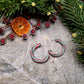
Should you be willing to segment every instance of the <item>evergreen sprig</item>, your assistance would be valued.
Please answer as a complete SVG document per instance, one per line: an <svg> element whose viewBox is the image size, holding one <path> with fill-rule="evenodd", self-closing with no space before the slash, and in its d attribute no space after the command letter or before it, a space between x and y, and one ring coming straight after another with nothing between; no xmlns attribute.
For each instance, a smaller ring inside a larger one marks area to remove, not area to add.
<svg viewBox="0 0 84 84"><path fill-rule="evenodd" d="M30 14L44 15L47 15L47 12L53 12L54 10L53 6L52 5L52 4L54 0L1 0L0 3L0 17L4 16L3 15L7 17L11 17L15 15L17 13L19 13L21 16L23 12L24 14L24 11L28 12Z"/></svg>
<svg viewBox="0 0 84 84"><path fill-rule="evenodd" d="M73 39L75 42L79 44L79 47L77 52L79 61L82 63L84 63L84 2L79 0L63 0L65 1L61 3L59 2L60 3L55 3L54 5L56 10L59 11L59 16L60 16L63 23L69 28L72 33ZM60 6L60 10L59 8Z"/></svg>

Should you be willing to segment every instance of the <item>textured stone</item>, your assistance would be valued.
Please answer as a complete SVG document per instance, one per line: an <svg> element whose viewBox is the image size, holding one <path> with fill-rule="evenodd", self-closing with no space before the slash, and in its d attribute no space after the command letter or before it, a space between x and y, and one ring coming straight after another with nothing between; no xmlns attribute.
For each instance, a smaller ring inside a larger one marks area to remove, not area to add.
<svg viewBox="0 0 84 84"><path fill-rule="evenodd" d="M0 77L4 76L3 75L12 73L16 71L16 68L15 68L5 60L0 57Z"/></svg>
<svg viewBox="0 0 84 84"><path fill-rule="evenodd" d="M55 24L50 23L50 28L45 28L45 23L42 23L42 28L36 32L35 36L28 36L28 40L24 41L23 41L21 37L16 36L14 41L7 40L7 44L3 46L0 46L0 56L6 59L12 66L18 70L18 72L14 72L13 74L7 74L7 77L5 78L2 77L1 81L0 79L0 84L83 84L84 82L84 69L78 62L76 58L77 58L75 52L75 48L76 46L74 42L72 42L71 34L67 28L61 23L59 19L58 19ZM47 63L41 64L35 63L31 58L30 53L31 47L38 43L40 43L43 45L40 48L35 51L35 56L38 58L42 58L48 55L48 50L51 49L56 53L60 52L62 48L60 44L55 42L55 38L58 38L62 40L66 45L66 51L63 56L59 57L60 58L56 58L50 57L50 58ZM33 24L36 24L36 22L35 20L31 20ZM5 33L4 37L6 35L10 32L9 30ZM1 39L3 36L1 36L0 37Z"/></svg>
<svg viewBox="0 0 84 84"><path fill-rule="evenodd" d="M3 76L0 80L0 84L37 84L31 81L31 80L27 78L28 77L23 74L25 73L21 73L17 71L18 72L13 73L8 76Z"/></svg>
<svg viewBox="0 0 84 84"><path fill-rule="evenodd" d="M44 28L38 31L37 32L35 37L29 37L28 43L31 44L28 47L27 57L24 58L26 58L23 66L24 71L26 71L26 72L29 76L37 81L42 84L78 84L76 83L80 84L79 80L81 80L83 79L84 75L83 71L81 67L76 60L75 49L76 45L72 42L71 35L66 27L64 27L62 23L58 20L57 20L55 24L51 24L51 25L49 29L45 29L45 27L42 27ZM46 57L44 56L48 55L48 49L52 49L53 51L57 53L60 52L61 48L62 48L60 44L59 44L54 41L56 39L54 38L58 38L62 40L63 40L63 41L66 45L66 51L64 55L58 58L49 57L51 58L46 63L42 64L38 64L33 61L30 56L30 51L33 45L35 45L35 44L40 42L42 44L41 48L37 49L35 52L35 56L39 58ZM84 82L80 83L83 84L83 83ZM81 79L80 78L81 75Z"/></svg>

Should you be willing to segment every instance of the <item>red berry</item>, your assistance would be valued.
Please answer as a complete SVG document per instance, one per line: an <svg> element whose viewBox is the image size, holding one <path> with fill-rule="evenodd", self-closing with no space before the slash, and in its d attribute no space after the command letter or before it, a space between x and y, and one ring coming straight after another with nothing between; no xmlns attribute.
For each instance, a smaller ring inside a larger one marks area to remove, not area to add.
<svg viewBox="0 0 84 84"><path fill-rule="evenodd" d="M31 31L31 35L34 36L35 34L35 29L32 29Z"/></svg>
<svg viewBox="0 0 84 84"><path fill-rule="evenodd" d="M6 24L8 21L7 17L5 20Z"/></svg>
<svg viewBox="0 0 84 84"><path fill-rule="evenodd" d="M37 24L37 27L40 27L41 23L39 21Z"/></svg>
<svg viewBox="0 0 84 84"><path fill-rule="evenodd" d="M53 17L53 21L56 21L57 18L55 17Z"/></svg>
<svg viewBox="0 0 84 84"><path fill-rule="evenodd" d="M14 35L11 35L10 38L14 38Z"/></svg>
<svg viewBox="0 0 84 84"><path fill-rule="evenodd" d="M39 18L36 20L40 22L42 20Z"/></svg>
<svg viewBox="0 0 84 84"><path fill-rule="evenodd" d="M23 34L23 38L26 38L28 36L25 34Z"/></svg>
<svg viewBox="0 0 84 84"><path fill-rule="evenodd" d="M51 20L52 23L56 23L55 22L57 18L55 17L54 16Z"/></svg>
<svg viewBox="0 0 84 84"><path fill-rule="evenodd" d="M10 24L10 19L9 21L6 17L5 22L7 25Z"/></svg>
<svg viewBox="0 0 84 84"><path fill-rule="evenodd" d="M57 10L56 15L58 15L59 11L58 12Z"/></svg>
<svg viewBox="0 0 84 84"><path fill-rule="evenodd" d="M26 37L28 36L25 34L23 34L24 39Z"/></svg>
<svg viewBox="0 0 84 84"><path fill-rule="evenodd" d="M58 8L61 9L60 5Z"/></svg>
<svg viewBox="0 0 84 84"><path fill-rule="evenodd" d="M48 27L49 29L50 24L48 21L46 24L47 29Z"/></svg>
<svg viewBox="0 0 84 84"><path fill-rule="evenodd" d="M0 35L3 35L4 34L4 30L2 29L0 29Z"/></svg>
<svg viewBox="0 0 84 84"><path fill-rule="evenodd" d="M27 38L27 34L23 34L22 36L25 41Z"/></svg>
<svg viewBox="0 0 84 84"><path fill-rule="evenodd" d="M31 31L31 34L34 34L35 32L35 30L33 28Z"/></svg>
<svg viewBox="0 0 84 84"><path fill-rule="evenodd" d="M2 44L2 45L6 43L5 39L3 39L5 38L1 39L0 43Z"/></svg>
<svg viewBox="0 0 84 84"><path fill-rule="evenodd" d="M12 40L14 40L14 35L12 33L10 36L11 41Z"/></svg>

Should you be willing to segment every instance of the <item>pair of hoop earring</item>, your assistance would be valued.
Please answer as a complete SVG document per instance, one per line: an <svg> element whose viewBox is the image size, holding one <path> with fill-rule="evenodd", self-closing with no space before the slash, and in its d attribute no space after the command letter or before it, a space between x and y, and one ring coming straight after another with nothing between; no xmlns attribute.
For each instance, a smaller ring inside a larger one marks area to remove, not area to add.
<svg viewBox="0 0 84 84"><path fill-rule="evenodd" d="M65 44L63 43L63 41L60 40L60 39L55 39L56 42L60 43L62 47L62 51L60 53L57 54L52 51L52 50L48 50L48 53L50 54L48 55L44 58L43 59L38 59L36 56L34 56L34 52L37 48L41 47L41 43L39 43L32 47L31 51L30 52L31 57L33 61L38 63L44 63L47 62L50 57L50 56L53 56L53 57L59 57L62 56L65 52L66 47ZM49 56L49 55L51 55Z"/></svg>

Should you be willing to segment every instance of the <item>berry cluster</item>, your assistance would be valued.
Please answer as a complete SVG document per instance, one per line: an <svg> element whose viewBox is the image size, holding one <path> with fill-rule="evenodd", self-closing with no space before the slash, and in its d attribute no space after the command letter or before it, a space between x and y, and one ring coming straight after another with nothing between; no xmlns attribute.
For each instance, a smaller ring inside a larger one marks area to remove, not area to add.
<svg viewBox="0 0 84 84"><path fill-rule="evenodd" d="M44 19L39 19L41 18L37 19L37 23L38 24L34 25L31 23L33 27L30 32L30 35L34 36L36 32L36 30L40 30L38 29L42 28L41 24L43 21L42 20ZM15 34L12 30L12 32L4 38L0 39L0 45L2 45L6 44L6 40L7 38L11 40L12 42L15 38ZM8 23L12 23L10 21L12 20L4 19L4 18L3 16L2 22L5 22L6 24L10 24L2 27L0 27L0 35L3 35L4 33L6 28L10 26L11 29L11 24ZM48 28L50 27L50 22L55 23L56 19L57 20L56 16L52 17L51 19L47 19L47 22L45 23L45 27ZM20 36L24 39L22 40L26 40L28 36L28 35L24 33L25 34L23 34Z"/></svg>
<svg viewBox="0 0 84 84"><path fill-rule="evenodd" d="M36 27L32 28L31 33L32 36L34 36L36 32L36 30L39 30L42 26L41 27L41 22L44 22L39 18L38 17ZM51 19L47 19L47 22L45 23L45 27L48 28L50 27L50 21L52 23L56 23L54 22L58 19L57 18L56 16L52 17Z"/></svg>

